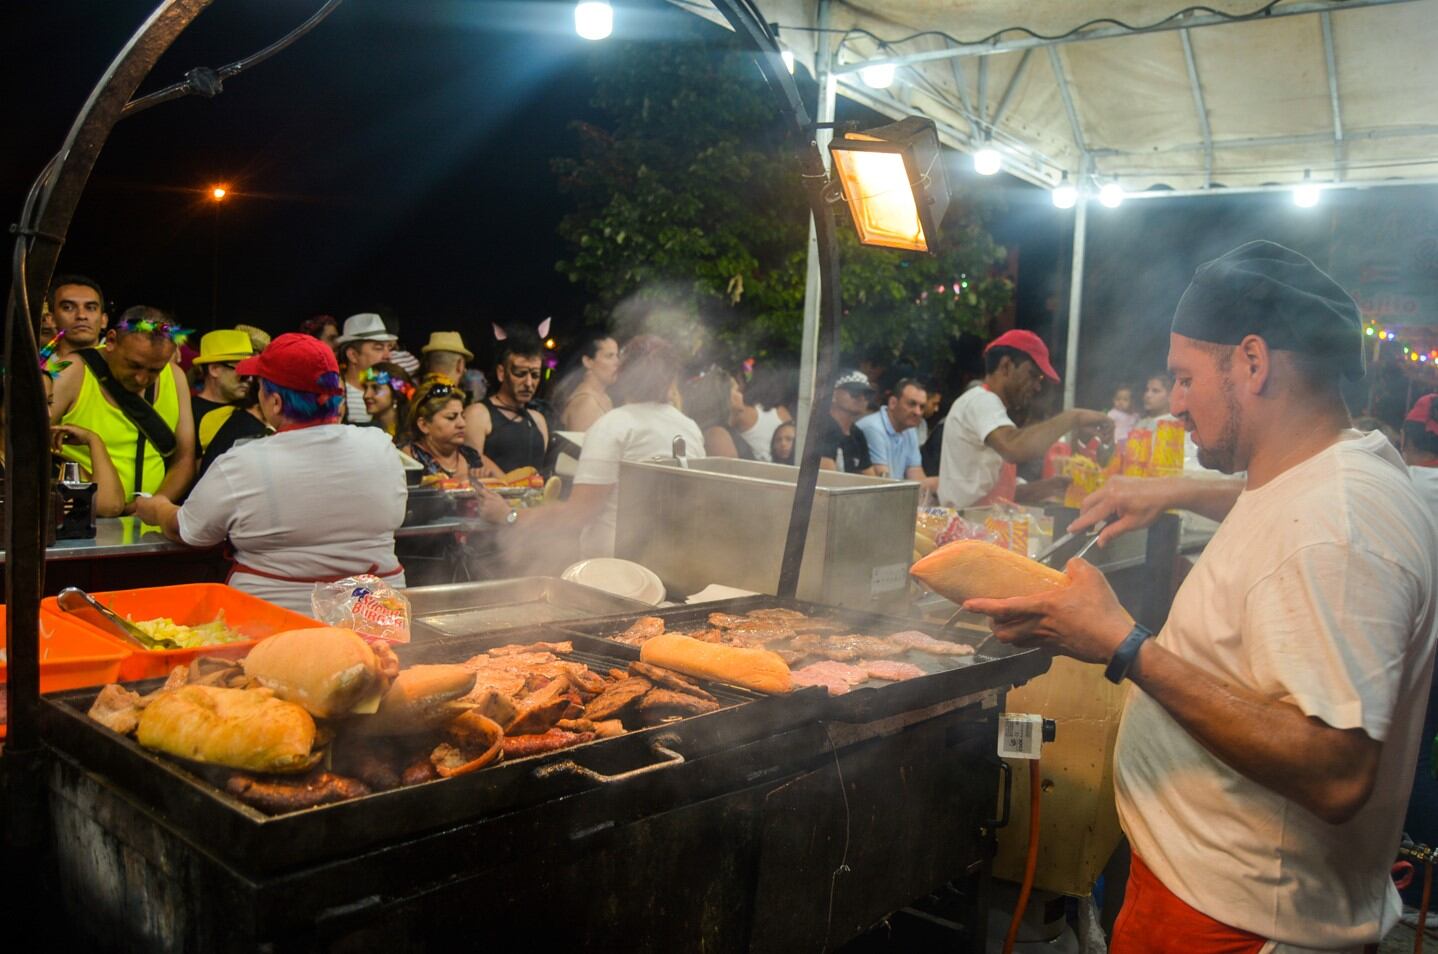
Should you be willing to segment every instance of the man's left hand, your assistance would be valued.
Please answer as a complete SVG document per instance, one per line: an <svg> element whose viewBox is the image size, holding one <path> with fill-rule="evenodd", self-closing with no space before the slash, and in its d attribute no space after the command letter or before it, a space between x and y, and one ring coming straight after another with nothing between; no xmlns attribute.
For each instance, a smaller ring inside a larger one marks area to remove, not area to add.
<svg viewBox="0 0 1438 954"><path fill-rule="evenodd" d="M1006 599L972 599L963 603L963 609L991 617L991 629L1000 641L1027 647L1038 646L1091 663L1107 663L1133 626L1133 618L1120 604L1104 576L1096 567L1082 559L1073 559L1067 565L1065 571L1071 584L1035 596Z"/></svg>

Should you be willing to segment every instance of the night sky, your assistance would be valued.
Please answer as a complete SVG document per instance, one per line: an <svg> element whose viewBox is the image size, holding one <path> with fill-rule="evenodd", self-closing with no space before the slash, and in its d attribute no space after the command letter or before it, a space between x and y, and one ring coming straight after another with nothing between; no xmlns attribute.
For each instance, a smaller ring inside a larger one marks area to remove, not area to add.
<svg viewBox="0 0 1438 954"><path fill-rule="evenodd" d="M200 331L245 321L279 334L309 315L383 309L400 317L404 342L416 349L430 330L456 328L479 335L491 319L535 321L552 314L561 341L578 328L584 293L553 271L565 251L554 232L567 204L557 192L549 160L577 149L570 123L590 117L591 69L603 69L611 44L584 42L572 30L572 2L346 0L328 21L289 50L232 81L216 100L187 99L120 122L103 153L69 234L60 268L97 277L113 305L158 304ZM1297 210L1285 194L1126 202L1120 210L1091 209L1080 400L1104 406L1112 383L1164 362L1168 318L1194 266L1252 237L1282 240L1328 264L1347 214L1369 207L1380 193L1410 193L1399 205L1434 209L1433 188L1333 194L1316 210ZM0 118L0 201L13 222L30 179L55 149L96 79L152 5L146 0L49 0L2 5L0 31L9 40L0 70L9 94ZM1019 249L1016 322L1042 332L1061 361L1071 213L1053 209L1045 192L1004 176L978 180L956 154L950 164L958 178L1004 194L1006 211L990 225L998 241ZM310 15L319 1L217 0L164 57L140 92L169 84L195 65L219 66L265 46ZM694 17L657 0L617 7L615 34L664 39ZM219 182L232 194L218 206L206 194ZM1403 234L1432 234L1432 215ZM840 119L865 116L841 100ZM1403 246L1384 253L1403 261Z"/></svg>

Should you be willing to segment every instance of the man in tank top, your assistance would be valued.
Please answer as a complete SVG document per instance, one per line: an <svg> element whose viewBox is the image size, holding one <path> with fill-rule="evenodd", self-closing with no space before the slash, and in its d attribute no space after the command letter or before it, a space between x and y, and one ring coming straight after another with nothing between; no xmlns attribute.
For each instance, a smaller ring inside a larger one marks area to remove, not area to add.
<svg viewBox="0 0 1438 954"><path fill-rule="evenodd" d="M491 395L465 409L466 444L480 452L502 472L509 472L525 466L543 468L549 438L547 422L542 414L530 406L542 380L542 344L530 328L507 328L506 337L498 341L499 350L495 370L497 388Z"/></svg>

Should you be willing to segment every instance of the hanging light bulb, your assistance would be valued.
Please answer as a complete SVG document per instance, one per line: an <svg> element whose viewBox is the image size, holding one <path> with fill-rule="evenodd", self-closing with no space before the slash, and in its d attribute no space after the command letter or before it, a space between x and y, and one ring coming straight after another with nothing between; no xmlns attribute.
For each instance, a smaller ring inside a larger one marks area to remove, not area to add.
<svg viewBox="0 0 1438 954"><path fill-rule="evenodd" d="M781 51L781 57L786 68L789 74L793 75L795 72L795 58L794 54L791 50L785 49Z"/></svg>
<svg viewBox="0 0 1438 954"><path fill-rule="evenodd" d="M611 35L613 27L613 9L609 3L604 0L583 0L575 6L574 14L576 31L580 37L589 40L601 40Z"/></svg>
<svg viewBox="0 0 1438 954"><path fill-rule="evenodd" d="M1321 187L1317 184L1310 181L1310 170L1305 170L1304 181L1293 189L1293 202L1300 208L1310 208L1319 203Z"/></svg>
<svg viewBox="0 0 1438 954"><path fill-rule="evenodd" d="M1054 207L1061 209L1070 209L1076 205L1078 194L1077 189L1069 182L1066 171L1062 177L1060 184L1052 190L1051 196Z"/></svg>
<svg viewBox="0 0 1438 954"><path fill-rule="evenodd" d="M859 70L861 81L867 86L874 89L887 89L892 85L896 74L896 65L890 62L878 61L864 67Z"/></svg>
<svg viewBox="0 0 1438 954"><path fill-rule="evenodd" d="M1099 200L1102 205L1108 208L1117 208L1122 202L1124 198L1124 190L1117 182L1109 182L1102 186L1099 193Z"/></svg>
<svg viewBox="0 0 1438 954"><path fill-rule="evenodd" d="M973 154L973 168L980 175L990 176L999 172L1002 167L1002 155L990 145L987 144Z"/></svg>

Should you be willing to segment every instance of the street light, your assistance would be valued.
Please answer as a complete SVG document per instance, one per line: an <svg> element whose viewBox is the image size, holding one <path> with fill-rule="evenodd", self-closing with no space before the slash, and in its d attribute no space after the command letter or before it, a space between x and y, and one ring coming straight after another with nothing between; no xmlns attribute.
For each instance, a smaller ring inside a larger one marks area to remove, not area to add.
<svg viewBox="0 0 1438 954"><path fill-rule="evenodd" d="M939 240L939 228L950 200L935 123L919 117L909 117L898 122L864 132L849 132L829 144L834 169L839 180L861 243L920 251L932 251Z"/></svg>
<svg viewBox="0 0 1438 954"><path fill-rule="evenodd" d="M574 13L576 31L581 38L595 41L604 39L611 35L613 27L613 10L610 4L601 0L584 0L576 5Z"/></svg>
<svg viewBox="0 0 1438 954"><path fill-rule="evenodd" d="M222 201L228 195L228 191L226 187L220 185L216 185L210 191L211 197L216 201Z"/></svg>
<svg viewBox="0 0 1438 954"><path fill-rule="evenodd" d="M974 171L981 175L990 176L999 172L1002 166L1002 158L1000 153L990 145L986 145L974 153L972 160Z"/></svg>

